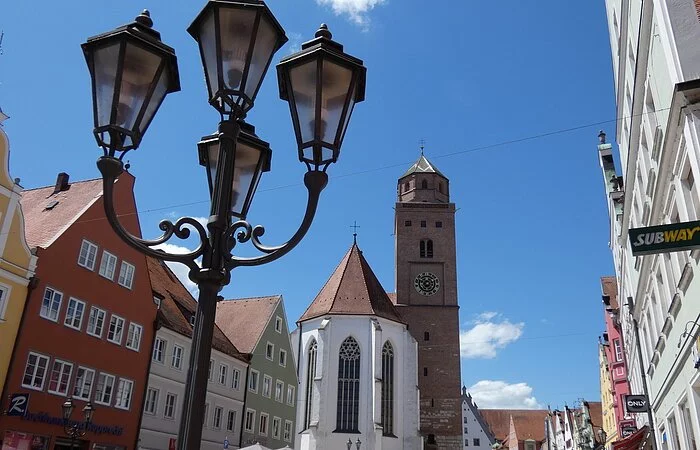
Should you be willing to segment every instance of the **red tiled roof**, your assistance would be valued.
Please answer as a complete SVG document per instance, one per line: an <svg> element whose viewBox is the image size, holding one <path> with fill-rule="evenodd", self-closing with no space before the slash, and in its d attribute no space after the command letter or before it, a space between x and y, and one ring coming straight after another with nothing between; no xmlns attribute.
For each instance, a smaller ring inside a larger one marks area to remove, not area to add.
<svg viewBox="0 0 700 450"><path fill-rule="evenodd" d="M194 313L197 307L197 303L189 292L176 277L163 261L152 257L147 257L147 261L152 288L155 294L162 297L159 316L165 327L170 329L180 334L191 338L193 331L190 322L190 318ZM216 325L211 346L215 349L240 360L248 362L248 358L239 351L236 347Z"/></svg>
<svg viewBox="0 0 700 450"><path fill-rule="evenodd" d="M610 300L610 307L614 309L619 309L617 286L616 277L612 276L607 276L605 277L601 277L601 284L604 297L605 296L609 296Z"/></svg>
<svg viewBox="0 0 700 450"><path fill-rule="evenodd" d="M480 409L480 413L490 428L497 440L502 442L508 439L510 431L510 418L512 417L517 435L518 440L525 440L532 439L541 443L545 438L545 419L548 414L547 410Z"/></svg>
<svg viewBox="0 0 700 450"><path fill-rule="evenodd" d="M97 179L69 183L69 189L54 193L55 186L26 190L22 193L21 204L25 222L25 231L27 242L30 248L39 247L46 248L64 231L77 220L87 207L102 196L102 179ZM54 201L58 203L48 209Z"/></svg>
<svg viewBox="0 0 700 450"><path fill-rule="evenodd" d="M587 402L592 425L596 427L602 427L603 423L602 414L602 402Z"/></svg>
<svg viewBox="0 0 700 450"><path fill-rule="evenodd" d="M228 339L235 344L238 349L245 353L252 353L256 346L278 304L281 300L281 295L274 296L226 300L217 303L216 322Z"/></svg>
<svg viewBox="0 0 700 450"><path fill-rule="evenodd" d="M404 322L359 249L356 244L353 244L324 286L299 320L300 322L328 314L347 315L374 315L398 322Z"/></svg>

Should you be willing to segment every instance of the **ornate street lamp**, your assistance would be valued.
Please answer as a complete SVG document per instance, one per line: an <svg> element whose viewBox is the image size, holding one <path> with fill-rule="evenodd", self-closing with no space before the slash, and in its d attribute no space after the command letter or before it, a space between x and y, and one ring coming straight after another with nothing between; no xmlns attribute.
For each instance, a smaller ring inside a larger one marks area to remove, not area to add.
<svg viewBox="0 0 700 450"><path fill-rule="evenodd" d="M62 405L64 425L64 432L71 438L71 448L74 448L78 438L85 436L86 433L89 426L92 422L92 418L94 409L89 401L83 408L83 422L71 421L71 417L74 409L74 405L72 398L68 398Z"/></svg>
<svg viewBox="0 0 700 450"><path fill-rule="evenodd" d="M262 0L210 0L188 29L199 45L211 105L220 113L221 121L215 134L204 137L198 145L199 162L205 167L211 199L210 217L206 228L193 218L184 217L174 222L163 220L160 225L163 235L151 241L131 235L120 225L114 207L114 182L124 170L123 157L129 151L138 148L144 133L166 95L180 89L175 52L161 41L146 10L133 23L90 39L82 46L92 78L96 141L105 153L96 162L103 177L103 193L105 212L111 227L126 243L147 255L184 264L189 268L189 278L199 286L199 296L178 443L178 450L194 450L200 447L212 339L218 293L230 280L230 273L235 267L261 265L278 259L297 245L308 231L315 215L320 195L329 180L325 170L337 159L354 105L363 101L366 71L361 60L344 53L342 45L333 41L326 26L322 24L314 40L303 44L301 51L282 60L278 67L280 97L289 102L300 158L308 168L303 180L309 194L305 214L298 229L285 244L265 247L260 240L265 231L263 226L250 226L246 218L262 173L270 170L271 152L268 144L255 135L255 129L243 121L254 101L274 54L287 40L283 30ZM171 254L155 248L173 238L188 239L194 230L200 241L196 249L184 254ZM255 257L237 257L232 254L236 244L249 242L263 254Z"/></svg>

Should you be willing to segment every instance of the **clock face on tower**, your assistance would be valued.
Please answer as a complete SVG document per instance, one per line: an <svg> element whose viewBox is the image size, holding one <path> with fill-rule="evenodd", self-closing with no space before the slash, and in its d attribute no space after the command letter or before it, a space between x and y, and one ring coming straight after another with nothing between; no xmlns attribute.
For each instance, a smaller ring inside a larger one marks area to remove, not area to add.
<svg viewBox="0 0 700 450"><path fill-rule="evenodd" d="M430 272L423 272L418 274L414 280L414 286L417 292L425 296L429 296L433 295L438 292L440 285L439 278L434 274Z"/></svg>

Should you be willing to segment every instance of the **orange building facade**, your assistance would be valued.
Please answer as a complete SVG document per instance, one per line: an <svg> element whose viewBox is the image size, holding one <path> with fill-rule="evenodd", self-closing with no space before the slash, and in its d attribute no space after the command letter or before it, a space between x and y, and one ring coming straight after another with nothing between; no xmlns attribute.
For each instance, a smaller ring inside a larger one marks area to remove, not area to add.
<svg viewBox="0 0 700 450"><path fill-rule="evenodd" d="M29 245L36 250L39 261L22 320L0 406L7 414L0 417L0 437L3 441L2 449L62 450L70 448L70 440L64 431L62 404L70 396L75 404L72 420L83 422L82 409L89 400L95 409L92 424L78 441L78 448L94 450L120 450L137 448L142 405L147 381L157 308L154 302L145 257L122 242L110 227L103 212L102 180L69 183L68 174L59 174L56 186L24 191L22 205L26 218L26 232ZM134 178L125 172L115 184L115 204L122 223L132 234L141 235L133 193Z"/></svg>

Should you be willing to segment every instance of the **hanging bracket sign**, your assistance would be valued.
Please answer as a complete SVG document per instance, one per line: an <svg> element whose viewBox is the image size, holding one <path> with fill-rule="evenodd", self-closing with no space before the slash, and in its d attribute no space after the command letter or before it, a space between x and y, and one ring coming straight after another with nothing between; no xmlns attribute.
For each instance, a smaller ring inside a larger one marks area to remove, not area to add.
<svg viewBox="0 0 700 450"><path fill-rule="evenodd" d="M668 224L642 228L629 229L629 234L633 256L637 256L649 254L674 252L700 248L700 221L687 222Z"/></svg>
<svg viewBox="0 0 700 450"><path fill-rule="evenodd" d="M625 406L626 412L631 413L639 413L648 412L649 408L648 400L645 395L625 395Z"/></svg>

